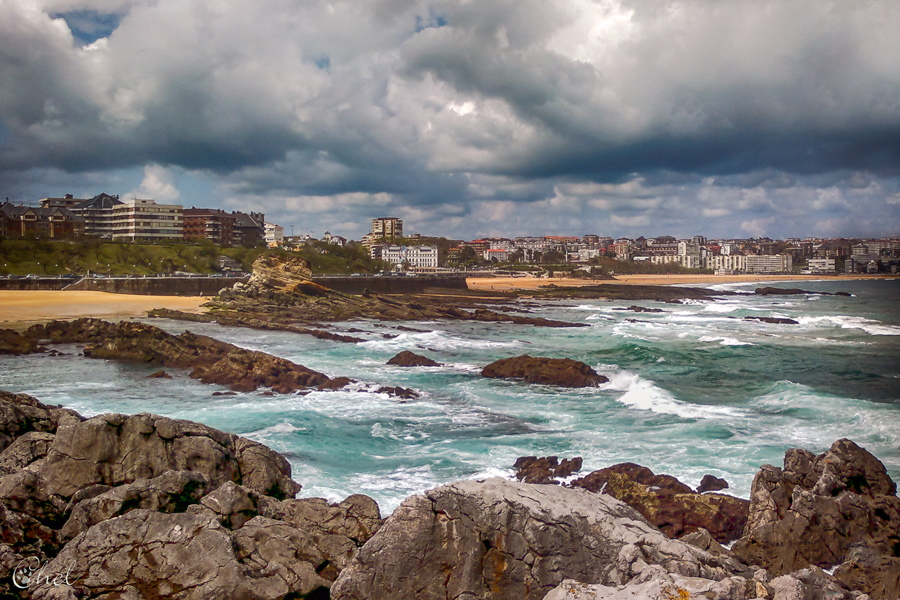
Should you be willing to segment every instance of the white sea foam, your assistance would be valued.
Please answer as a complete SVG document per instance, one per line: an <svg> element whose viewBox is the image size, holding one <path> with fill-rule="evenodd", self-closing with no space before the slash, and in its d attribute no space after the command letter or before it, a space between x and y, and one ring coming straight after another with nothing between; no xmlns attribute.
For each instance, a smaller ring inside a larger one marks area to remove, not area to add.
<svg viewBox="0 0 900 600"><path fill-rule="evenodd" d="M752 343L739 340L738 339L725 336L701 336L698 341L703 342L719 342L720 345L725 346L742 346L753 345Z"/></svg>
<svg viewBox="0 0 900 600"><path fill-rule="evenodd" d="M615 400L636 410L648 410L656 413L673 415L688 419L714 419L733 418L739 416L745 416L743 412L730 407L708 406L682 402L673 397L669 392L658 386L651 380L645 379L634 373L624 370L606 374L610 381L600 386L601 390L623 391L626 393Z"/></svg>
<svg viewBox="0 0 900 600"><path fill-rule="evenodd" d="M485 349L507 347L515 347L519 345L518 341L504 342L481 339L471 339L453 336L443 331L436 330L428 333L403 333L392 339L374 340L363 342L359 345L373 350L390 351L395 351L407 349L411 347L426 348L437 350L454 350L460 348L468 348Z"/></svg>
<svg viewBox="0 0 900 600"><path fill-rule="evenodd" d="M867 319L863 317L836 315L830 315L828 316L803 316L798 319L799 323L804 326L809 325L813 326L828 325L835 326L845 329L859 329L871 335L900 335L900 326L886 325L875 320Z"/></svg>

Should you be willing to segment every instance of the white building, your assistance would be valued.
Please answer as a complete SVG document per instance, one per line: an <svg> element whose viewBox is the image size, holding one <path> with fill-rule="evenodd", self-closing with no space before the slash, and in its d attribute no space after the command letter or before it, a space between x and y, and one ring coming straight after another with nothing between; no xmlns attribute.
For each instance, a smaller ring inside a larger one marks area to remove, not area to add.
<svg viewBox="0 0 900 600"><path fill-rule="evenodd" d="M410 270L432 270L437 268L438 264L438 249L433 246L388 246L381 249L381 259L391 263L397 267L407 265Z"/></svg>
<svg viewBox="0 0 900 600"><path fill-rule="evenodd" d="M268 246L273 247L283 244L284 238L284 228L281 226L276 224L265 222L265 240Z"/></svg>
<svg viewBox="0 0 900 600"><path fill-rule="evenodd" d="M791 272L792 268L792 257L787 253L782 255L751 255L746 257L747 261L746 272L756 274L770 274Z"/></svg>
<svg viewBox="0 0 900 600"><path fill-rule="evenodd" d="M836 263L834 258L825 258L823 259L809 259L807 264L808 266L808 271L812 274L818 274L835 273L836 269Z"/></svg>
<svg viewBox="0 0 900 600"><path fill-rule="evenodd" d="M112 207L112 236L113 240L136 241L181 240L183 236L183 205L177 205L157 204L153 199L131 199Z"/></svg>
<svg viewBox="0 0 900 600"><path fill-rule="evenodd" d="M491 261L492 259L496 259L496 262L506 262L509 260L509 256L510 252L509 249L503 248L491 248L483 252L483 258L488 261Z"/></svg>
<svg viewBox="0 0 900 600"><path fill-rule="evenodd" d="M701 268L701 262L699 254L697 255L656 255L648 257L653 264L665 264L674 263L685 268L697 269ZM638 256L634 258L637 260Z"/></svg>
<svg viewBox="0 0 900 600"><path fill-rule="evenodd" d="M740 254L734 254L730 255L709 255L702 260L703 268L711 270L717 273L738 273L746 271L747 266L746 261L747 257Z"/></svg>

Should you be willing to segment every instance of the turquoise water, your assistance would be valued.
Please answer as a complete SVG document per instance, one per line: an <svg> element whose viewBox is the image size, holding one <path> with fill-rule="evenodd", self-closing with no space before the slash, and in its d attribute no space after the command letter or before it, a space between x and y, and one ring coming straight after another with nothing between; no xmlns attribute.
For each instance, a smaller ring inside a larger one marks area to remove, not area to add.
<svg viewBox="0 0 900 600"><path fill-rule="evenodd" d="M617 462L634 461L696 485L706 472L728 479L734 494L747 498L753 476L763 463L781 464L785 449L798 446L820 453L839 437L849 437L881 458L896 481L900 474L900 280L802 283L803 289L852 292L853 297L728 295L715 301L684 303L577 301L528 305L535 315L586 323L590 328L547 329L521 325L435 322L337 324L367 330L370 341L356 345L323 341L284 332L265 332L162 320L150 321L175 333L186 329L284 357L333 376L344 374L360 381L353 390L267 396L260 392L213 397L224 388L191 381L183 371L170 380L146 379L155 369L78 357L76 346L62 347L67 357L0 357L0 389L31 394L45 402L66 405L84 414L149 412L198 421L256 439L285 454L293 465L295 479L304 486L300 495L338 500L353 492L372 495L387 514L409 495L443 483L486 474L512 476L512 463L521 455L583 456L585 473ZM570 390L480 378L480 368L495 359L524 354L582 359L611 380L599 389ZM441 361L444 367L405 369L383 364L404 348ZM381 385L411 387L422 393L419 400L406 401L371 392ZM743 320L744 315L790 317L800 325L774 325ZM664 309L664 313L637 313L615 310L633 304ZM427 330L425 334L397 331L400 324ZM753 288L732 285L715 288L749 292Z"/></svg>

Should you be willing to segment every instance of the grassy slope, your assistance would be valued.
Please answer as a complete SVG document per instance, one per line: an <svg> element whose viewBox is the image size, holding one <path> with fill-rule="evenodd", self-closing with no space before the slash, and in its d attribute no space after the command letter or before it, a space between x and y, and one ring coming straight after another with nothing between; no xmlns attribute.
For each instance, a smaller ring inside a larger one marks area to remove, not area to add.
<svg viewBox="0 0 900 600"><path fill-rule="evenodd" d="M168 244L138 244L103 242L95 240L59 241L31 240L0 240L0 275L21 275L34 274L42 276L94 273L118 275L146 275L172 273L176 271L206 274L219 273L217 260L223 254L238 261L245 271L249 271L253 261L263 252L279 252L258 248L220 248L211 243L191 244L174 243ZM374 272L382 267L380 261L372 261L364 250L324 246L321 250L313 247L304 248L299 254L310 262L314 273Z"/></svg>

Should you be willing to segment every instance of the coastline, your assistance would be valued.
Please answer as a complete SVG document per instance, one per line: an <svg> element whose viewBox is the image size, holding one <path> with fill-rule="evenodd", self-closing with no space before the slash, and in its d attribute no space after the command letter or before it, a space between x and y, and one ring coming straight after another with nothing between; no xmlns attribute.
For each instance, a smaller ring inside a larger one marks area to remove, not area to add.
<svg viewBox="0 0 900 600"><path fill-rule="evenodd" d="M145 317L152 309L168 309L198 314L207 312L202 306L211 298L200 296L176 296L136 295L91 291L35 290L0 290L0 328L24 329L33 324L59 319L73 319L85 317L113 319ZM870 275L836 275L832 276L812 275L652 275L619 275L614 280L600 280L565 278L502 277L490 278L470 278L466 280L469 290L481 292L503 292L535 290L543 286L574 287L608 284L664 286L795 281L843 281L884 278Z"/></svg>
<svg viewBox="0 0 900 600"><path fill-rule="evenodd" d="M492 291L534 290L544 286L555 285L559 287L576 287L609 284L675 286L683 285L741 283L797 281L845 281L882 278L870 275L758 275L714 275L674 274L668 275L642 274L620 275L611 280L601 280L566 278L554 278L550 279L525 277L470 278L466 282L470 290Z"/></svg>
<svg viewBox="0 0 900 600"><path fill-rule="evenodd" d="M35 290L21 291L5 290L0 292L0 328L20 329L35 323L39 323L58 319L67 320L85 317L92 317L116 320L122 318L146 316L148 311L157 308L166 308L199 314L206 311L200 306L210 299L198 296L163 296L131 295L89 291Z"/></svg>

